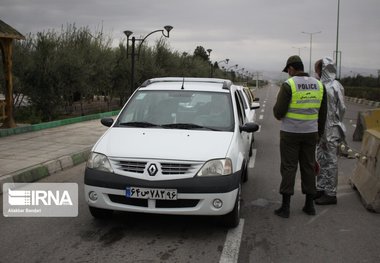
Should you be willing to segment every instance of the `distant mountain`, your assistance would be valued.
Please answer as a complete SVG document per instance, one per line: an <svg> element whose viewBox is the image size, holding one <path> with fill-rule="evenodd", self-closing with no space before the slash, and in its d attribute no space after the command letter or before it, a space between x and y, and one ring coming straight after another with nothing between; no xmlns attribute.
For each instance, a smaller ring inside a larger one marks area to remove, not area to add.
<svg viewBox="0 0 380 263"><path fill-rule="evenodd" d="M378 77L379 75L380 69L376 69L360 68L354 68L342 67L341 72L341 78L352 76L350 77L354 77L359 74L363 76L369 76Z"/></svg>

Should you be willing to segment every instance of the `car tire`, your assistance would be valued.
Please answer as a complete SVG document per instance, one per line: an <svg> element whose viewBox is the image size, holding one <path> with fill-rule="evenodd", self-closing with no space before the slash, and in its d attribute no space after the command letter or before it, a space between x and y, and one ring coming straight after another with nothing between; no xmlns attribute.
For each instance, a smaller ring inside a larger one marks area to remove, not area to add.
<svg viewBox="0 0 380 263"><path fill-rule="evenodd" d="M235 204L233 210L229 213L223 216L222 217L222 222L224 226L230 228L234 228L238 226L239 224L240 219L240 215L241 189L241 183L239 183L238 193L236 199Z"/></svg>
<svg viewBox="0 0 380 263"><path fill-rule="evenodd" d="M113 210L110 210L98 208L89 206L89 208L91 215L95 218L100 219L104 219L108 218L113 215Z"/></svg>

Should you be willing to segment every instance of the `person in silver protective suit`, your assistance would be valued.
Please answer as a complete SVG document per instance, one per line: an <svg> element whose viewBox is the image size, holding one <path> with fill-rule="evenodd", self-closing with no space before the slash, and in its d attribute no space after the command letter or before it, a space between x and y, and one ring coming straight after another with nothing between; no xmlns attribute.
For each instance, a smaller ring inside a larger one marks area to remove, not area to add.
<svg viewBox="0 0 380 263"><path fill-rule="evenodd" d="M344 88L336 79L336 68L332 59L327 57L315 62L315 71L321 81L326 87L328 111L325 127L325 131L317 146L317 160L320 165L320 172L318 176L316 185L317 193L314 199L317 205L324 205L337 204L337 196L336 198L338 181L338 146L345 141L345 134L346 130L343 123L343 119L346 107L344 101Z"/></svg>

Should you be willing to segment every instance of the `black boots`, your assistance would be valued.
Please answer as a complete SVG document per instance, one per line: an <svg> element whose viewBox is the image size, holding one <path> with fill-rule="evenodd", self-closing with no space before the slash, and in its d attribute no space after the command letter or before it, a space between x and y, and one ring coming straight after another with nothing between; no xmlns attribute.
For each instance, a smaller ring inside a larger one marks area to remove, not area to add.
<svg viewBox="0 0 380 263"><path fill-rule="evenodd" d="M283 194L282 197L282 203L281 207L275 210L274 213L279 216L285 218L289 218L290 212L290 201L291 195ZM314 205L314 195L307 194L306 196L305 205L302 210L303 210L303 212L309 215L316 215L316 211Z"/></svg>
<svg viewBox="0 0 380 263"><path fill-rule="evenodd" d="M307 214L310 215L315 215L316 213L316 211L314 205L314 195L306 194L305 205L302 210Z"/></svg>
<svg viewBox="0 0 380 263"><path fill-rule="evenodd" d="M282 204L280 208L275 210L274 213L279 216L285 218L289 218L290 210L290 199L291 195L285 194L283 194L282 197Z"/></svg>

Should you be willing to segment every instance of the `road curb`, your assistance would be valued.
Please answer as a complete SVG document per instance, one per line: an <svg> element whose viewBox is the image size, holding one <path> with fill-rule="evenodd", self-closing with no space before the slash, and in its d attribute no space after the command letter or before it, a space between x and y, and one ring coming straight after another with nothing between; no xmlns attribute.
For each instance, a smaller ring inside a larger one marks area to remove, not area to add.
<svg viewBox="0 0 380 263"><path fill-rule="evenodd" d="M63 171L67 169L82 163L86 161L88 157L92 147L88 147L82 151L69 155L60 157L54 160L50 160L46 162L20 170L4 176L0 178L0 194L4 193L3 192L3 187L2 187L4 183L29 183L34 182L58 172Z"/></svg>

